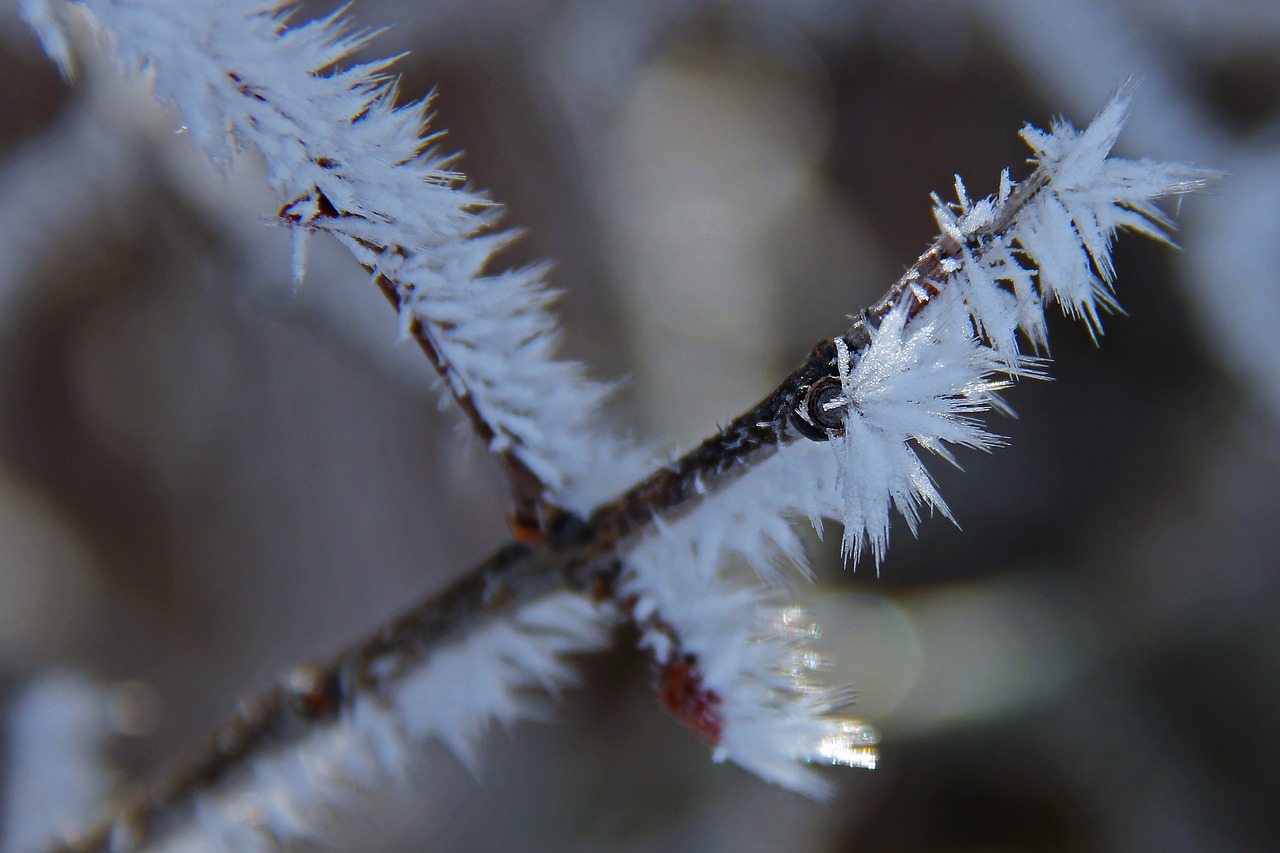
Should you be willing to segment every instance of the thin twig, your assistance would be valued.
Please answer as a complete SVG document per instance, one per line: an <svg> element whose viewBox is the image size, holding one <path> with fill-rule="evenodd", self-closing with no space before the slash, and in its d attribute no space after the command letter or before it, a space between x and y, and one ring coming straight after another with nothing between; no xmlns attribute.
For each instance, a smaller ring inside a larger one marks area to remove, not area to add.
<svg viewBox="0 0 1280 853"><path fill-rule="evenodd" d="M557 527L566 522L570 513L550 500L548 487L519 456L515 447L507 445L496 451L511 491L513 506L508 515L508 521L516 540L534 544L545 540ZM488 448L492 448L497 432L478 408L470 390L461 383L421 318L414 314L407 324L407 331L416 341L470 423L478 439ZM281 221L315 230L325 230L325 226L339 220L362 219L361 215L340 212L319 188L313 190L318 213L304 225L299 214L290 210L298 200L283 205L278 215ZM398 313L405 309L405 299L397 282L366 264L376 285ZM366 250L376 253L404 254L406 250L396 246L380 246L359 240Z"/></svg>
<svg viewBox="0 0 1280 853"><path fill-rule="evenodd" d="M547 486L509 446L496 452L511 490L513 506L507 518L513 533L520 542L534 543L544 540L568 519L569 512L547 500ZM448 381L448 365L421 319L415 316L409 322L407 331L415 340L439 375L444 378L452 391L456 384ZM478 439L487 447L492 447L495 436L494 429L478 410L470 393L453 390L453 398L468 419ZM396 284L384 275L374 274L374 283L398 312L403 309L403 301Z"/></svg>

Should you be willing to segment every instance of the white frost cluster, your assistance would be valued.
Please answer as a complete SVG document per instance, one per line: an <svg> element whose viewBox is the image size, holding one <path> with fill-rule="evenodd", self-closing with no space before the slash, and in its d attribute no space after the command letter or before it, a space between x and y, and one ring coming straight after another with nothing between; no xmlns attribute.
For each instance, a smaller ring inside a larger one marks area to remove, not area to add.
<svg viewBox="0 0 1280 853"><path fill-rule="evenodd" d="M688 666L687 692L718 760L729 759L774 782L817 797L828 789L807 763L875 766L875 732L835 715L845 694L817 685L821 661L808 645L816 628L785 602L780 565L804 566L804 549L789 519L841 520L846 557L884 559L894 509L914 531L924 510L951 515L920 457L922 448L952 462L951 445L988 450L1001 444L976 418L1003 405L997 395L1014 376L1034 376L1047 345L1044 310L1052 302L1099 334L1102 314L1115 308L1110 243L1120 227L1166 241L1169 223L1153 200L1199 188L1209 173L1174 164L1109 158L1130 98L1121 92L1083 132L1064 122L1022 130L1038 169L1023 186L1003 174L997 195L973 202L957 177L957 203L934 207L941 232L939 263L905 282L902 303L887 311L859 353L839 342L833 371L841 390L830 402L845 418L826 443L794 441L673 519L661 520L626 549L621 591L660 667ZM389 60L333 70L367 39L345 31L340 14L290 27L281 0L22 0L23 11L55 58L68 62L67 9L84 11L107 36L122 64L149 73L159 99L176 103L192 136L220 163L249 146L261 150L295 240L295 277L301 277L308 234L332 233L400 297L404 330L416 323L425 331L455 397L468 400L495 432L492 449L512 452L547 486L550 500L582 515L640 474L636 456L599 430L599 408L609 389L587 382L579 365L554 360L557 337L541 268L486 274L487 263L511 236L494 231L495 209L484 196L458 189L459 175L427 145L425 104L396 105ZM253 760L240 779L200 796L195 831L169 837L173 849L269 850L322 832L329 814L404 770L410 742L437 736L468 762L478 735L493 721L508 723L530 712L525 687L555 688L570 678L561 655L602 645L605 632L598 610L580 597L552 597L479 627L395 681L384 696L361 695L338 723L318 727L298 745ZM745 578L727 568L737 559L756 571Z"/></svg>
<svg viewBox="0 0 1280 853"><path fill-rule="evenodd" d="M973 203L957 177L957 204L935 208L943 239L953 247L936 280L907 279L904 300L885 315L860 354L838 341L835 369L842 391L829 405L845 409L844 430L831 432L827 448L803 439L783 448L674 523L659 526L629 553L626 591L637 599L637 616L661 615L661 625L648 630L645 640L661 663L679 654L694 656L707 688L721 698L722 734L716 752L782 785L819 795L823 785L795 762L874 764L874 734L853 722L831 718L834 695L815 687L800 661L813 662L800 637L769 615L782 561L804 567L802 547L784 518L836 519L844 524L843 553L855 561L868 549L879 567L887 550L891 511L896 509L914 533L923 509L951 515L918 453L922 448L954 464L950 446L989 450L1003 443L976 419L989 410L1007 411L998 395L1017 376L1040 376L1044 359L1022 354L1020 339L1038 353L1046 349L1044 306L1055 301L1099 334L1101 313L1115 307L1110 247L1116 231L1124 227L1166 242L1170 222L1152 202L1159 197L1196 190L1214 173L1175 164L1107 157L1127 113L1128 94L1115 97L1084 132L1057 121L1047 133L1027 126L1023 131L1044 182L1020 188L1004 173L998 195ZM761 584L752 586L727 578L724 566L732 556L753 566Z"/></svg>
<svg viewBox="0 0 1280 853"><path fill-rule="evenodd" d="M1178 164L1109 157L1128 110L1130 93L1122 89L1083 132L1060 120L1047 132L1026 126L1021 134L1032 150L1037 170L1025 187L1002 175L997 195L972 203L960 178L956 179L957 203L934 206L944 248L950 249L937 280L908 279L909 295L925 304L912 317L909 299L889 312L856 362L842 348L838 366L846 409L845 432L831 440L838 457L845 553L856 560L868 544L879 565L887 547L890 507L897 509L913 532L924 507L951 515L915 450L920 447L954 463L948 444L988 450L1001 443L974 419L980 412L1005 408L997 395L1010 377L1039 375L1043 359L1025 356L1019 344L1026 340L1035 352L1047 351L1045 307L1056 301L1067 315L1084 321L1095 338L1101 331L1101 314L1116 308L1110 250L1116 232L1123 227L1167 243L1170 221L1153 203L1158 198L1197 190L1215 173Z"/></svg>
<svg viewBox="0 0 1280 853"><path fill-rule="evenodd" d="M1058 119L1047 132L1028 125L1020 133L1034 154L1030 161L1044 168L1048 184L1026 201L1020 198L1017 185L1004 172L997 196L972 204L959 177L956 182L958 202L950 207L935 200L935 214L943 236L963 245L963 261L950 280L957 286L983 336L1001 353L1017 353L1017 332L1021 330L1038 350L1046 345L1043 307L1055 300L1069 317L1083 319L1094 338L1101 332L1101 314L1116 309L1111 244L1118 229L1128 229L1166 243L1172 222L1153 202L1162 197L1195 191L1217 173L1176 163L1109 157L1128 112L1132 93L1128 86L1113 97L1086 129L1078 132L1070 123Z"/></svg>
<svg viewBox="0 0 1280 853"><path fill-rule="evenodd" d="M868 727L830 715L848 702L846 692L821 686L817 677L824 663L811 646L820 630L798 609L787 606L781 585L770 587L723 575L726 558L732 554L749 561L759 570L772 572L785 562L804 566L803 545L777 505L751 492L765 482L775 499L793 511L813 504L805 499L814 483L832 469L827 450L812 446L777 455L671 524L660 523L628 552L621 597L634 600L633 615L644 631L641 642L663 667L689 656L695 664L699 682L720 722L713 758L732 761L771 782L818 798L829 794L831 786L803 761L875 767L877 734Z"/></svg>
<svg viewBox="0 0 1280 853"><path fill-rule="evenodd" d="M872 342L855 362L841 340L837 342L839 374L843 393L836 401L848 406L844 434L832 438L844 524L843 554L857 562L868 544L878 565L883 561L888 541L891 508L898 510L914 534L923 506L951 515L915 449L924 448L954 463L948 444L989 451L1001 440L983 428L973 415L1003 406L995 394L1007 386L1001 368L1025 375L1027 367L1010 368L974 335L953 291L945 291L908 325L907 305L895 307L872 334Z"/></svg>
<svg viewBox="0 0 1280 853"><path fill-rule="evenodd" d="M236 776L196 796L194 819L149 845L147 849L172 853L271 853L300 844L330 845L351 823L351 815L375 811L372 801L402 787L415 764L416 744L429 737L445 742L463 762L474 766L477 742L494 723L505 727L543 713L546 691L553 695L576 678L564 655L599 650L609 642L610 615L579 595L558 592L478 626L404 674L384 695L361 694L336 722L316 726L299 740L253 758ZM128 838L127 828L120 827L120 839Z"/></svg>
<svg viewBox="0 0 1280 853"><path fill-rule="evenodd" d="M295 239L294 276L302 279L307 236L316 231L334 234L369 270L393 283L402 301L402 327L417 319L431 340L454 396L468 398L495 433L491 450L513 452L546 485L550 502L583 514L643 473L643 458L601 428L600 408L611 388L587 380L581 365L555 359L559 331L547 307L556 295L546 287L542 266L486 275L485 266L513 235L494 231L497 208L483 195L457 187L462 178L430 144L425 102L397 105L391 58L334 70L371 36L348 31L340 11L319 20L288 26L290 4L281 0L23 0L22 8L52 56L66 63L68 38L62 26L73 12L86 14L109 42L122 65L148 73L157 99L177 105L189 134L224 168L243 150L256 147L264 156L270 182L282 198L281 221L291 227Z"/></svg>

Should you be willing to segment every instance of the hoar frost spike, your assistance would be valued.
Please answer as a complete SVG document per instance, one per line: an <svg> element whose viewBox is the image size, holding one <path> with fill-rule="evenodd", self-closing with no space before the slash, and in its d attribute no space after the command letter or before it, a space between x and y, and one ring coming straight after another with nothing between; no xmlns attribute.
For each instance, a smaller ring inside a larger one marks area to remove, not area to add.
<svg viewBox="0 0 1280 853"><path fill-rule="evenodd" d="M599 411L611 388L589 381L580 365L555 358L559 335L548 305L556 295L545 286L543 265L490 274L486 265L513 237L496 229L497 207L482 194L460 187L462 177L432 145L425 102L398 105L391 58L337 68L370 40L370 33L350 32L340 10L324 18L289 26L296 4L272 0L186 0L182 2L90 0L74 3L23 0L23 10L55 57L66 57L65 35L55 24L73 10L88 13L112 38L121 64L150 73L157 99L176 103L191 134L217 163L228 164L241 149L256 148L264 155L270 182L283 201L278 217L294 235L294 278L304 276L306 242L314 233L331 234L350 250L400 312L402 333L417 339L478 435L503 463L515 497L517 530L550 528L562 510L581 516L641 473L645 457L602 429Z"/></svg>
<svg viewBox="0 0 1280 853"><path fill-rule="evenodd" d="M918 453L923 448L955 465L952 445L991 451L1003 442L977 420L987 410L1008 411L999 395L1015 378L1043 376L1044 359L1021 352L1019 336L1037 353L1046 346L1044 308L1056 300L1069 316L1083 317L1097 335L1101 310L1114 305L1109 249L1116 230L1124 227L1167 242L1169 222L1152 200L1197 189L1215 173L1176 164L1108 157L1132 94L1122 89L1084 132L1060 120L1048 134L1028 127L1022 132L1036 156L1034 172L1020 185L1003 173L997 195L974 203L957 177L957 203L935 207L942 234L885 297L788 381L787 408L777 413L778 437L773 457L741 466L719 491L672 524L659 524L628 554L625 589L642 603L637 615L661 614L662 631L647 632L645 641L662 664L690 655L702 665L700 688L720 699L718 757L733 759L772 781L817 794L823 787L802 771L781 769L830 754L822 727L839 698L814 689L810 674L792 667L784 676L751 658L762 638L739 630L732 645L715 642L721 625L707 589L733 583L720 575L727 554L743 557L766 583L777 577L779 561L803 565L803 550L781 518L837 519L844 523L843 552L856 562L868 547L879 566L887 549L892 509L896 509L913 532L924 509L952 515ZM728 697L748 684L761 691L739 705ZM743 417L761 423L760 408ZM786 738L759 736L786 731Z"/></svg>
<svg viewBox="0 0 1280 853"><path fill-rule="evenodd" d="M894 509L913 531L925 511L951 514L921 458L921 448L954 464L953 445L991 451L1002 442L978 422L1015 378L1040 376L1047 339L1044 311L1052 301L1099 335L1102 315L1115 307L1110 242L1122 227L1165 241L1170 223L1153 201L1199 188L1212 173L1180 165L1109 157L1132 93L1123 89L1083 132L1060 120L1047 130L1023 129L1036 167L1021 184L1005 173L995 196L975 201L957 177L955 204L934 203L941 236L839 339L822 342L776 390L697 448L635 483L640 456L598 428L604 386L589 384L578 366L554 359L557 336L540 267L490 275L487 264L508 238L494 230L494 208L484 196L462 189L451 161L430 150L423 104L397 106L389 60L335 69L367 37L346 31L340 14L292 26L284 5L268 0L20 0L51 56L71 61L70 14L87 14L125 67L147 70L159 99L176 103L195 140L222 163L250 145L261 150L296 244L295 273L302 275L305 239L318 232L335 236L372 274L485 442L503 461L530 541L508 545L439 594L419 604L376 633L252 701L199 752L141 786L91 832L78 849L180 848L197 838L213 849L268 851L322 836L370 791L398 782L418 740L440 738L471 764L485 726L528 716L530 690L555 690L573 678L564 655L601 647L616 609L634 622L658 669L661 699L712 746L715 760L730 760L772 782L815 797L832 788L810 765L876 766L878 736L869 725L840 716L849 694L821 683L822 660L812 647L818 629L788 597L786 571L808 571L794 518L841 520L846 557L884 559Z"/></svg>

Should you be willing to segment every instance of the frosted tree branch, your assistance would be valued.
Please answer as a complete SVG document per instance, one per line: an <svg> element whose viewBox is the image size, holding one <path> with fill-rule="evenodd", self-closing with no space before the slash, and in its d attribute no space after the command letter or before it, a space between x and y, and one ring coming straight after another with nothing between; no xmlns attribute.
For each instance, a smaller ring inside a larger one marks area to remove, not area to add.
<svg viewBox="0 0 1280 853"><path fill-rule="evenodd" d="M515 235L497 230L497 207L483 195L461 186L463 178L434 147L425 101L398 106L390 59L339 68L372 34L350 31L340 13L290 27L288 5L282 2L197 0L189 3L27 2L22 7L56 62L69 69L71 59L62 20L86 12L94 26L114 40L117 59L125 66L150 74L157 99L180 104L187 129L219 166L227 167L240 149L257 148L265 157L270 182L284 200L277 217L294 235L293 277L300 284L304 276L307 240L315 233L330 233L352 252L399 312L403 336L416 338L481 441L495 454L506 472L514 503L511 521L517 534L537 539L566 511L580 515L625 484L625 479L607 483L597 473L606 459L625 475L641 458L600 428L599 410L610 388L588 381L580 365L554 358L558 337L542 266L490 274L486 266ZM191 56L191 43L205 48Z"/></svg>
<svg viewBox="0 0 1280 853"><path fill-rule="evenodd" d="M689 452L620 491L638 456L596 426L606 387L587 383L579 367L553 359L556 336L540 271L484 272L508 236L493 232L493 207L428 147L423 104L397 107L389 60L334 70L366 37L346 32L338 15L291 27L277 3L253 1L29 3L28 12L55 60L70 61L62 22L71 9L89 12L124 65L151 74L158 99L177 102L193 135L217 160L249 144L263 150L272 182L286 200L277 218L294 233L294 277L301 279L308 235L328 232L349 248L400 314L404 335L415 338L480 436L502 461L515 496L515 542L364 641L318 665L297 668L185 758L119 800L99 824L71 843L75 850L182 849L196 836L215 849L272 850L288 839L319 835L356 788L371 789L401 775L412 742L437 736L468 761L485 726L529 715L528 689L555 690L573 678L561 657L603 646L615 612L635 622L658 669L663 705L713 747L716 760L733 760L768 780L816 797L830 790L809 764L876 765L875 731L837 715L848 694L816 683L811 623L785 600L779 565L805 566L803 548L789 522L796 517L843 522L843 553L856 563L867 550L882 563L895 509L913 531L926 511L951 515L918 451L953 461L953 446L990 450L1002 442L978 420L988 410L1008 411L999 396L1015 378L1041 376L1047 344L1045 308L1055 302L1098 337L1103 315L1116 307L1109 246L1120 228L1168 241L1169 221L1153 201L1200 188L1213 173L1181 165L1109 157L1132 93L1122 89L1083 132L1064 122L1022 130L1036 167L1022 183L1003 173L997 194L975 202L957 177L955 203L934 202L940 235L893 286L836 338L818 342L803 363L761 401ZM754 583L733 579L722 567L734 554L757 572Z"/></svg>
<svg viewBox="0 0 1280 853"><path fill-rule="evenodd" d="M282 684L247 705L245 714L220 729L194 757L126 802L113 818L74 849L100 849L121 820L142 835L157 817L259 753L315 725L331 723L367 696L384 694L448 640L494 616L558 590L582 591L602 600L621 597L631 604L663 669L664 699L674 712L729 755L719 701L708 700L701 680L719 642L737 607L726 599L724 616L717 622L707 599L645 577L675 565L677 580L696 586L714 582L714 565L724 547L752 551L751 545L711 542L699 568L696 556L683 555L682 525L700 512L751 511L741 500L735 508L734 484L746 475L806 479L805 488L820 492L813 466L832 467L831 459L814 453L818 441L847 445L842 453L857 454L845 431L856 424L847 409L872 410L873 382L859 377L859 370L891 376L902 369L905 348L950 348L930 319L929 305L968 313L973 307L945 297L979 261L994 254L1008 264L1008 246L1022 237L1048 239L1043 232L1023 232L1026 212L1039 204L1060 204L1053 164L1042 164L1016 191L1006 175L1000 196L974 206L961 195L958 218L940 206L943 234L887 292L840 337L817 343L808 358L758 404L691 451L596 510L585 523L539 546L510 544L439 595L419 605L374 636L320 666L300 668ZM828 716L837 696L809 695L794 721L817 731L800 731L801 750L788 741L786 761L753 757L764 730L785 740L797 736L768 722L736 731L744 763L766 777L816 794L823 789L796 772L795 759L873 765L874 734ZM990 395L1005 384L988 378L964 378L1031 371L1014 353L982 347L971 334L961 334L960 378L951 382L961 407L938 415L957 429L940 440L986 448L996 441L965 420L966 413L995 405ZM762 518L750 526L799 561L799 544L788 540L789 527ZM784 644L809 627L797 613L782 611L772 633ZM806 460L781 473L769 459L794 444ZM921 469L914 484L926 503L946 508ZM1151 231L1165 221L1152 208L1148 219L1117 215L1133 227ZM866 529L881 557L887 516ZM1041 332L1043 316L1014 314L1008 320ZM1202 180L1186 170L1171 172L1181 192ZM700 519L693 527L705 547L715 524ZM1098 319L1085 294L1074 308L1095 323ZM1117 100L1099 119L1118 121L1123 102ZM698 602L691 614L674 613L681 600ZM855 557L861 540L845 536ZM1005 270L1005 280L1017 286L1017 272ZM995 330L997 320L987 315L982 327Z"/></svg>

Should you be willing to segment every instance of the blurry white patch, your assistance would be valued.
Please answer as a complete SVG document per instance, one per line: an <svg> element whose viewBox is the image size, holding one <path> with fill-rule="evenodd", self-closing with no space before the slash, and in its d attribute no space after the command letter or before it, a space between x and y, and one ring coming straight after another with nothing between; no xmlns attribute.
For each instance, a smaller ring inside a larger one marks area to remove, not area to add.
<svg viewBox="0 0 1280 853"><path fill-rule="evenodd" d="M103 804L113 778L102 754L105 740L118 729L113 715L116 692L71 672L50 673L31 683L19 694L8 713L7 740L8 763L4 807L4 824L0 847L7 853L23 853L46 850L71 832L84 827Z"/></svg>

